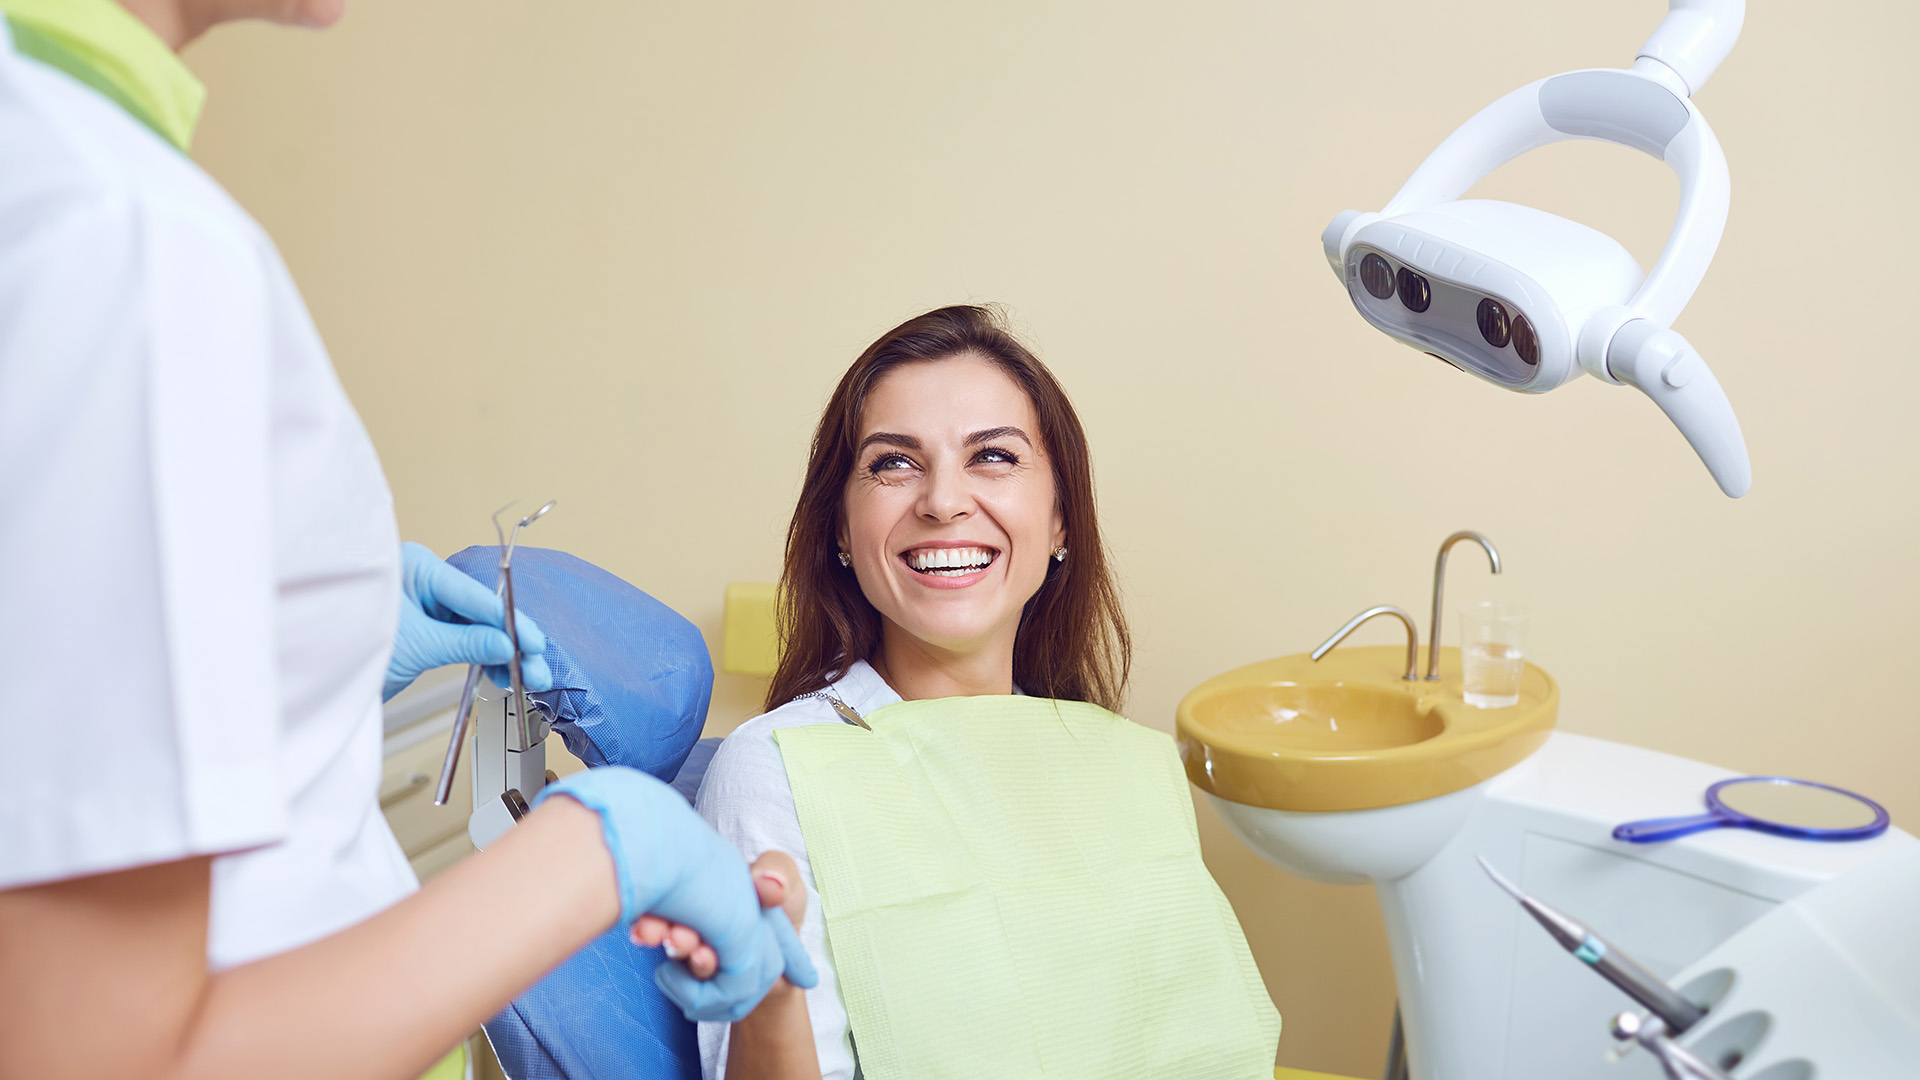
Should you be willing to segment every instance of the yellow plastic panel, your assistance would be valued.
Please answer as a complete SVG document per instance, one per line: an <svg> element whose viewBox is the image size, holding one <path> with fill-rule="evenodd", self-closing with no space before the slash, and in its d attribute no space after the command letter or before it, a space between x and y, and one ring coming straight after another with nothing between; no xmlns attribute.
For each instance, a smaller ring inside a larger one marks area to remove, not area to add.
<svg viewBox="0 0 1920 1080"><path fill-rule="evenodd" d="M722 638L722 670L731 674L770 675L776 670L778 656L778 639L775 617L777 587L774 583L734 582L728 584L725 591Z"/></svg>

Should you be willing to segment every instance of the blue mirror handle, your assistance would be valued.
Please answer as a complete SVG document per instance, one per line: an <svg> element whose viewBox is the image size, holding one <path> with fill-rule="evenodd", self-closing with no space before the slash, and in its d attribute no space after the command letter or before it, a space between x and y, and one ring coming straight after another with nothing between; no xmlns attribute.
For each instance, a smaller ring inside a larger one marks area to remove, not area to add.
<svg viewBox="0 0 1920 1080"><path fill-rule="evenodd" d="M1720 814L1709 813L1698 815L1642 820L1619 825L1612 832L1613 839L1635 843L1649 843L1669 840L1716 828L1734 825L1735 819Z"/></svg>

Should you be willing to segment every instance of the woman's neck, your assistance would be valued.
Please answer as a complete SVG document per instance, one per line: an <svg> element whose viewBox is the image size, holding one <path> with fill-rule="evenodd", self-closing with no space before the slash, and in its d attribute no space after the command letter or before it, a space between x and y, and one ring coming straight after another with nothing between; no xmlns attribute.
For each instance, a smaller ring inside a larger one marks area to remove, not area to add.
<svg viewBox="0 0 1920 1080"><path fill-rule="evenodd" d="M1013 690L1012 664L1013 644L1011 637L1003 643L996 643L982 650L958 653L937 649L888 624L883 629L881 647L869 661L880 676L904 700L921 700L930 698L1011 694Z"/></svg>

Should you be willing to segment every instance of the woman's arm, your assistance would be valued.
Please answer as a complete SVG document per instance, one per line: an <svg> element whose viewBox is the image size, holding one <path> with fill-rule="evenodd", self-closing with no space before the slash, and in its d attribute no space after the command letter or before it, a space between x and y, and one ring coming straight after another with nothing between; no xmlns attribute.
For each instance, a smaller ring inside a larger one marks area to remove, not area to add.
<svg viewBox="0 0 1920 1080"><path fill-rule="evenodd" d="M752 1014L730 1027L725 1080L819 1080L821 1074L804 992L782 977ZM800 886L797 864L782 852L768 852L755 861L752 868L762 906L781 905L797 930L803 921L807 901L806 890Z"/></svg>
<svg viewBox="0 0 1920 1080"><path fill-rule="evenodd" d="M816 891L811 886L804 838L773 732L781 727L816 722L840 722L828 706L816 700L803 702L750 721L730 735L713 758L700 790L697 810L723 837L750 858L777 852L790 853L797 876L787 878L798 895L789 910L818 973L819 984L804 995L773 993L750 1018L759 1024L784 1011L810 1045L794 1044L788 1049L803 1063L811 1062L827 1080L849 1080L857 1070L846 1035L846 1016L837 991L832 962L824 941L824 925ZM704 1080L747 1075L736 1070L731 1057L736 1046L733 1025L701 1024L699 1032Z"/></svg>

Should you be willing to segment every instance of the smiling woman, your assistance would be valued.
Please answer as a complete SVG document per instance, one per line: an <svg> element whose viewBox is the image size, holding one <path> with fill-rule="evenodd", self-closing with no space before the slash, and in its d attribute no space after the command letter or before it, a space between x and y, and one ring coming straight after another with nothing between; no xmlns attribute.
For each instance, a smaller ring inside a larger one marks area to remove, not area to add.
<svg viewBox="0 0 1920 1080"><path fill-rule="evenodd" d="M769 709L827 687L864 659L905 699L1010 692L1016 684L1029 693L1120 708L1131 644L1098 529L1088 441L1069 400L1052 373L1007 331L993 309L958 305L927 313L892 329L864 351L840 381L815 434L803 489L788 533L781 610L783 653L766 701Z"/></svg>
<svg viewBox="0 0 1920 1080"><path fill-rule="evenodd" d="M733 732L715 755L697 799L699 812L747 855L791 851L802 887L784 893L821 981L806 994L782 984L744 1021L700 1026L706 1079L913 1077L945 1073L961 1060L983 1076L1268 1076L1278 1024L1231 912L1200 861L1187 786L1169 738L1117 717L1131 648L1097 524L1087 439L1063 388L987 307L961 306L936 310L895 327L864 351L842 378L822 416L787 539L781 613L783 653L763 713Z"/></svg>

